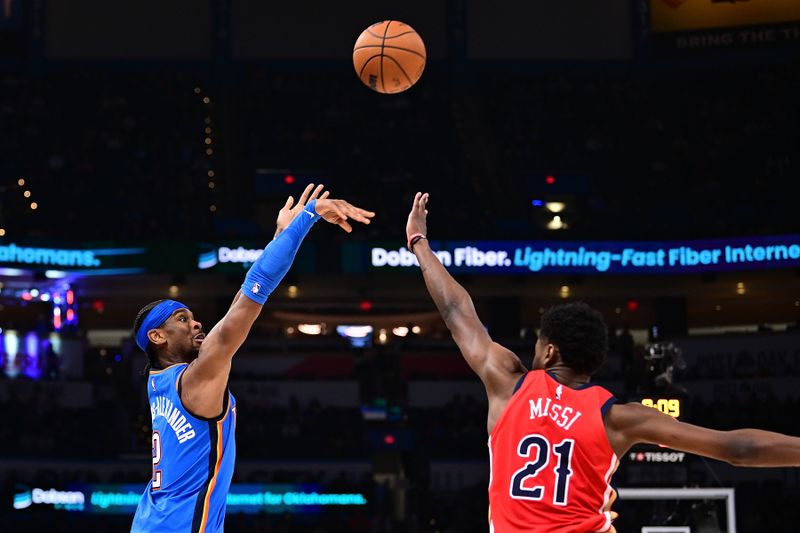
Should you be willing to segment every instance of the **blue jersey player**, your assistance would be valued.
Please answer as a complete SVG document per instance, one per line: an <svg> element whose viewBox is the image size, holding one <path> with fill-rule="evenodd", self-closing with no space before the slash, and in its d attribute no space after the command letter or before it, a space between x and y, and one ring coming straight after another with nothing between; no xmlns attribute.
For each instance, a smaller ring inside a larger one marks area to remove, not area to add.
<svg viewBox="0 0 800 533"><path fill-rule="evenodd" d="M328 193L312 184L307 187L295 205L291 196L279 214L276 236L248 271L245 281L226 314L207 334L186 305L172 300L162 300L148 304L139 313L134 323L133 333L139 347L148 354L149 370L147 388L152 419L152 477L138 505L131 529L132 533L156 532L207 533L222 532L228 491L235 463L235 447L236 401L227 388L232 358L245 339L267 298L286 274L304 237L315 222L321 218L350 232L349 219L368 224L374 214L356 207L342 200L328 199Z"/></svg>

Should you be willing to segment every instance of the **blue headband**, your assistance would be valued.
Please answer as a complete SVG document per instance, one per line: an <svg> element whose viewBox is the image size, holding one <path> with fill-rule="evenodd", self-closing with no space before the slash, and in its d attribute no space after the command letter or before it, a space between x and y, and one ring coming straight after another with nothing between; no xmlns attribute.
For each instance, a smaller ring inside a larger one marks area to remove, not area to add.
<svg viewBox="0 0 800 533"><path fill-rule="evenodd" d="M136 342L140 349L146 352L146 347L149 341L148 336L148 332L161 326L176 311L180 309L189 309L185 304L172 300L165 300L153 308L146 316L136 334Z"/></svg>

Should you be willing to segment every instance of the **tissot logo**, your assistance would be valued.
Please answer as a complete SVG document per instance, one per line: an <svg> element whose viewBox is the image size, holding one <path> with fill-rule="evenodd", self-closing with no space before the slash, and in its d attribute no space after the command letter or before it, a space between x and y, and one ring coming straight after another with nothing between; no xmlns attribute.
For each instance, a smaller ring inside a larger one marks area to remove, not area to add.
<svg viewBox="0 0 800 533"><path fill-rule="evenodd" d="M661 0L670 7L677 8L684 3L685 3L686 0Z"/></svg>

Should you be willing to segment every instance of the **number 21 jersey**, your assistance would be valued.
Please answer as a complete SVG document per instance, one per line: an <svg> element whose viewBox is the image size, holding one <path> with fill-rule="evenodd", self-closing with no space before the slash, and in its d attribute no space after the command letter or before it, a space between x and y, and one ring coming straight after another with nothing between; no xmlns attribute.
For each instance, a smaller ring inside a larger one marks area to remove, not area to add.
<svg viewBox="0 0 800 533"><path fill-rule="evenodd" d="M608 481L619 463L604 432L603 416L615 401L613 395L602 387L591 384L575 389L562 385L549 373L543 370L534 370L524 375L489 436L490 466L489 499L490 509L490 531L497 533L522 532L552 533L559 532L613 532L612 520L616 515L609 510L616 495Z"/></svg>
<svg viewBox="0 0 800 533"><path fill-rule="evenodd" d="M147 382L148 394L152 418L153 476L142 496L132 524L132 533L218 533L223 531L226 500L235 464L235 441L234 437L236 410L234 396L227 391L222 415L214 419L207 419L191 415L180 400L181 377L188 364L176 364L161 370L151 370Z"/></svg>

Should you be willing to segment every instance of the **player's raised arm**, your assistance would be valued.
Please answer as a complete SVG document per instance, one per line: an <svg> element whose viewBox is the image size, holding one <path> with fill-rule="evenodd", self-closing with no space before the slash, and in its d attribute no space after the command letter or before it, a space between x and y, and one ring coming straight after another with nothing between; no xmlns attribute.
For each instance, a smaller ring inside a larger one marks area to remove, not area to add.
<svg viewBox="0 0 800 533"><path fill-rule="evenodd" d="M479 375L490 395L506 389L509 382L517 379L526 369L515 354L492 340L478 317L471 298L463 286L456 282L432 251L427 240L427 210L428 194L416 193L407 224L408 249L416 255L428 290L462 354L468 364Z"/></svg>
<svg viewBox="0 0 800 533"><path fill-rule="evenodd" d="M800 438L772 432L754 429L742 429L727 431L714 430L681 422L655 409L634 403L613 406L605 418L605 424L612 444L616 452L625 453L633 444L640 443L658 444L671 448L724 461L736 466L765 467L777 467L800 466Z"/></svg>
<svg viewBox="0 0 800 533"><path fill-rule="evenodd" d="M188 367L182 379L182 402L195 414L205 417L215 417L221 412L232 358L244 341L267 299L287 273L305 236L317 220L321 219L340 226L349 233L352 229L348 220L369 224L374 213L356 207L343 200L326 198L327 193L318 199L321 188L316 189L309 202L305 204L306 198L313 185L309 185L295 207L288 201L278 218L278 233L251 267L240 290L236 295L226 315L214 326L201 345L198 358ZM280 224L288 221L288 225L281 231Z"/></svg>

